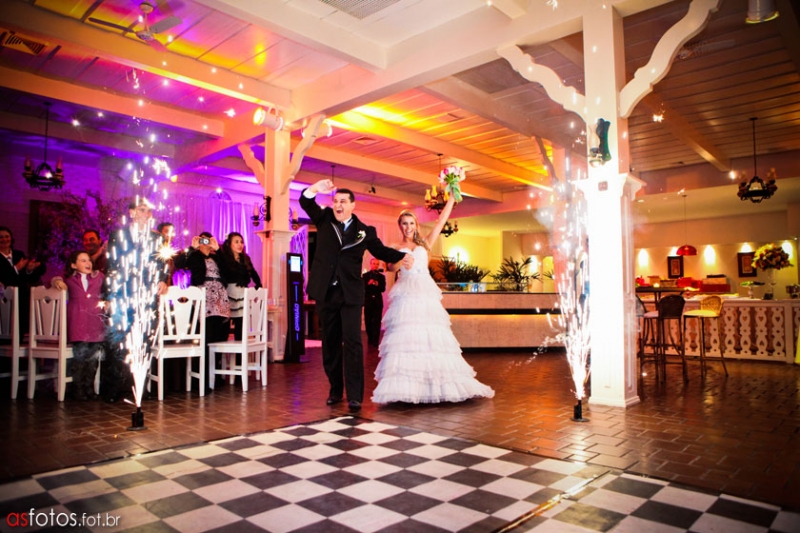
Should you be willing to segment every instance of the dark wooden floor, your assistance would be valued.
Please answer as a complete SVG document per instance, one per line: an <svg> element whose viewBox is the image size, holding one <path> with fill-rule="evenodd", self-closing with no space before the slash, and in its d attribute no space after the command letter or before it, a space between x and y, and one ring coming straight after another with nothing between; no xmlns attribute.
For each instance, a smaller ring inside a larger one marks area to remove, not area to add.
<svg viewBox="0 0 800 533"><path fill-rule="evenodd" d="M584 405L585 423L572 421L574 397L565 357L557 352L539 354L505 353L469 353L465 356L477 371L479 379L498 391L494 399L471 400L460 404L376 406L367 400L359 416L561 459L604 465L800 510L800 366L728 361L730 376L726 378L713 364L705 379L701 379L698 362L690 362L690 382L684 385L677 366L669 367L667 385L657 386L649 375L640 386L641 403L628 409ZM263 388L251 378L251 390L242 394L240 385L226 386L203 398L194 393L172 392L161 402L149 399L143 403L147 431L129 432L131 405L69 401L58 403L53 394L37 393L35 400L8 400L7 379L0 383L0 422L5 429L0 445L0 481L57 469L316 420L346 413L345 403L332 409L324 404L329 389L321 367L320 348L309 348L302 364L270 364L268 386ZM371 375L378 361L375 348L367 353L367 398L375 385Z"/></svg>

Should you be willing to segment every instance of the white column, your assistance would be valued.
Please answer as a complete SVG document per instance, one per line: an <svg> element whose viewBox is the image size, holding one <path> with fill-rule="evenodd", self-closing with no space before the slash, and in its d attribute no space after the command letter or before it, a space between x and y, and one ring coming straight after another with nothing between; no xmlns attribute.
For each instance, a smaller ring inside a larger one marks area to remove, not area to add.
<svg viewBox="0 0 800 533"><path fill-rule="evenodd" d="M588 168L588 179L578 182L587 200L587 217L589 245L591 340L591 379L590 404L625 407L640 402L637 392L635 343L636 329L633 280L633 248L629 215L631 201L641 182L628 175L630 161L628 153L627 120L620 118L618 95L624 85L625 71L622 18L610 5L592 0L587 0L583 19L586 92L587 148L599 146L595 133L599 117L609 121L608 140L611 159L603 165Z"/></svg>
<svg viewBox="0 0 800 533"><path fill-rule="evenodd" d="M286 301L286 255L290 250L290 242L294 233L289 226L289 191L281 195L284 168L288 165L290 152L290 131L274 131L267 128L265 134L265 158L264 162L265 180L265 195L271 197L271 221L266 224L266 230L263 234L264 245L263 250L264 279L269 291L269 298L275 299L280 307L276 322L276 360L282 360L285 346L285 337L288 325L285 309Z"/></svg>

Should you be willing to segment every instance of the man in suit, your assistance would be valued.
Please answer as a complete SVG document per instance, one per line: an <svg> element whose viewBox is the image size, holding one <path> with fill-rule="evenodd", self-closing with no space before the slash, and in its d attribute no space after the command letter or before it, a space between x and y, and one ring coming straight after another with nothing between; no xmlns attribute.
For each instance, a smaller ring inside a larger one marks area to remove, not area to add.
<svg viewBox="0 0 800 533"><path fill-rule="evenodd" d="M106 402L114 402L122 399L133 383L130 367L125 361L129 348L123 345L127 334L131 331L137 312L133 304L138 287L145 286L145 294L151 290L159 295L167 291L167 277L165 265L158 255L162 239L160 234L152 231L152 205L145 199L140 197L129 204L129 215L128 224L114 232L109 238L108 247L109 251L107 284L109 294L111 321L106 333L106 358L101 367L101 382L100 395ZM142 338L141 342L151 345L156 328L155 319L151 325L150 338ZM157 298L154 297L147 310L156 315Z"/></svg>
<svg viewBox="0 0 800 533"><path fill-rule="evenodd" d="M364 284L360 276L364 251L368 250L376 258L391 263L403 263L407 268L413 264L413 256L385 246L378 238L374 227L365 225L353 214L355 199L351 190L337 189L333 199L333 207L320 207L315 200L317 193L328 193L336 189L332 181L326 178L304 190L300 198L300 205L317 227L317 243L314 260L311 266L307 288L308 295L316 301L316 310L322 330L323 365L330 384L328 406L341 402L346 391L350 411L360 410L364 392L363 348L360 335L361 309L364 303Z"/></svg>
<svg viewBox="0 0 800 533"><path fill-rule="evenodd" d="M383 298L382 294L386 289L386 280L383 271L380 267L380 261L374 258L370 259L370 270L364 273L362 277L364 284L365 292L364 315L364 321L369 345L376 347L379 345L380 329L383 307Z"/></svg>

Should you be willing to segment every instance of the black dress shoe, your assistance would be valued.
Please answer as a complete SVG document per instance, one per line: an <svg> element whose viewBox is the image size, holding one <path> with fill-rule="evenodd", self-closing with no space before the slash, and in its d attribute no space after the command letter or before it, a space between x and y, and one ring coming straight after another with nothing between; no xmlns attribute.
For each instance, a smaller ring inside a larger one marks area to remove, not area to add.
<svg viewBox="0 0 800 533"><path fill-rule="evenodd" d="M350 411L360 411L361 409L361 402L354 400L352 400L348 402L348 407Z"/></svg>
<svg viewBox="0 0 800 533"><path fill-rule="evenodd" d="M342 397L340 396L332 396L334 395L327 397L326 404L328 405L332 405L338 403L342 401Z"/></svg>

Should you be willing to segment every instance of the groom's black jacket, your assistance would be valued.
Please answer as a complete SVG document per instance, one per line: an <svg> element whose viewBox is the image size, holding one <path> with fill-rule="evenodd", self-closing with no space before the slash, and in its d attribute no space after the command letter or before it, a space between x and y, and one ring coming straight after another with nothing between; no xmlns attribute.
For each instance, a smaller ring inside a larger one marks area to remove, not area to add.
<svg viewBox="0 0 800 533"><path fill-rule="evenodd" d="M364 250L368 250L376 258L389 263L401 262L405 254L384 245L378 238L375 228L364 224L354 214L346 232L342 234L336 222L333 210L328 207L323 208L318 205L315 198L307 198L301 193L300 200L301 206L316 226L317 234L315 256L310 270L307 291L308 295L317 302L323 302L330 286L335 282L341 283L346 304L362 306L364 302L364 286L361 275Z"/></svg>

